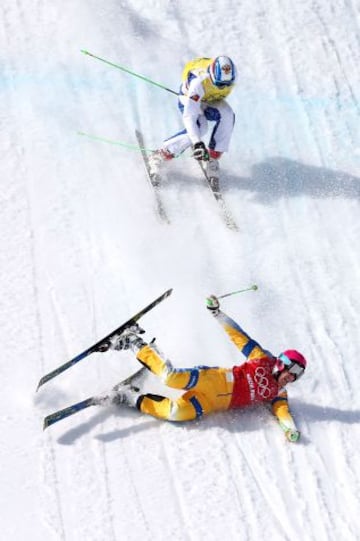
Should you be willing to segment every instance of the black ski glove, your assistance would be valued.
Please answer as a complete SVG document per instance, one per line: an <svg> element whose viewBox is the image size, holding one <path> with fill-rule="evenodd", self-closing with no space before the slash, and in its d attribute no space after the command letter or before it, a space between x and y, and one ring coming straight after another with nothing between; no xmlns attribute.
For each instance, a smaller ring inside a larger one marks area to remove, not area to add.
<svg viewBox="0 0 360 541"><path fill-rule="evenodd" d="M205 145L202 141L195 143L193 147L193 156L196 160L201 161L201 160L206 161L210 160L209 159L209 154L207 149Z"/></svg>

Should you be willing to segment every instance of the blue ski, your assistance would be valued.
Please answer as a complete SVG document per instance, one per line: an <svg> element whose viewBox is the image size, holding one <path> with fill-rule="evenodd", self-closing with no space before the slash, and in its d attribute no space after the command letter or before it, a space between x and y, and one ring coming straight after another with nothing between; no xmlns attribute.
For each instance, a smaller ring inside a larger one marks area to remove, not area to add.
<svg viewBox="0 0 360 541"><path fill-rule="evenodd" d="M41 378L38 384L37 390L45 383L57 376L94 352L106 351L106 347L111 339L113 337L122 333L127 328L133 325L144 315L151 310L165 299L172 293L172 289L169 289L156 299L145 307L116 329L72 359L45 375Z"/></svg>
<svg viewBox="0 0 360 541"><path fill-rule="evenodd" d="M44 418L43 428L44 430L55 423L74 414L91 406L98 405L107 404L108 395L103 395L99 396L93 396L79 402L71 405L63 409L57 411L49 415ZM142 368L127 378L116 385L113 390L117 391L122 385L128 385L131 383L133 384L141 380L148 370L146 367L142 367Z"/></svg>
<svg viewBox="0 0 360 541"><path fill-rule="evenodd" d="M48 427L57 422L61 420L78 412L79 411L89 407L89 406L96 405L95 397L90 397L90 398L74 404L68 407L61 410L55 412L49 415L44 418L43 428L44 430Z"/></svg>

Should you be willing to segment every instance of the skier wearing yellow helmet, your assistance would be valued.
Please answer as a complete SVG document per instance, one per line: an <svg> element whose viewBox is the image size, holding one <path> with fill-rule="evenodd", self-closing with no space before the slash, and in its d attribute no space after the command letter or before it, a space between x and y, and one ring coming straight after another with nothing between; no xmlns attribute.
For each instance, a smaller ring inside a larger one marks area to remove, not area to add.
<svg viewBox="0 0 360 541"><path fill-rule="evenodd" d="M197 160L206 162L206 172L214 189L218 189L219 165L219 159L228 149L233 129L235 117L233 110L225 100L234 87L236 76L236 69L232 60L226 56L219 56L213 59L207 58L196 58L185 65L182 75L182 83L180 88L178 105L182 115L184 126L184 130L165 140L162 146L149 157L150 170L152 175L158 175L162 163L179 155L191 146L193 150L193 157ZM208 122L214 123L207 147L203 140L208 128Z"/></svg>

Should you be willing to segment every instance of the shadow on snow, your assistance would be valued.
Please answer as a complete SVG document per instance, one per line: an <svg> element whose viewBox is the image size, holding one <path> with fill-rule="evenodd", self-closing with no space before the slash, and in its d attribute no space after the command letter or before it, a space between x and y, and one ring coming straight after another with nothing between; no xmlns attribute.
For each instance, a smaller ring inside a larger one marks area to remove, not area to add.
<svg viewBox="0 0 360 541"><path fill-rule="evenodd" d="M112 415L128 418L132 425L102 434L97 434L96 438L102 442L109 443L158 426L166 421L157 420L133 410L110 407L100 411L92 417L88 421L70 429L57 440L59 444L71 445L77 440L98 426L103 424ZM209 430L214 427L222 429L231 433L237 433L261 430L271 422L276 423L275 419L267 407L257 406L252 407L216 413L204 418L189 422L170 423L172 427L178 427L185 428L190 431ZM301 430L301 424L305 421L311 423L335 421L347 424L356 424L360 422L360 410L343 410L333 407L324 406L293 400L290 405ZM139 422L139 416L143 417L143 422ZM303 437L302 442L307 443L307 439Z"/></svg>
<svg viewBox="0 0 360 541"><path fill-rule="evenodd" d="M263 203L268 203L283 196L292 197L307 195L314 198L331 198L338 197L352 199L360 199L360 178L341 171L335 171L326 168L307 165L296 161L275 156L253 166L250 178L224 175L224 190L240 189L256 193L259 201Z"/></svg>

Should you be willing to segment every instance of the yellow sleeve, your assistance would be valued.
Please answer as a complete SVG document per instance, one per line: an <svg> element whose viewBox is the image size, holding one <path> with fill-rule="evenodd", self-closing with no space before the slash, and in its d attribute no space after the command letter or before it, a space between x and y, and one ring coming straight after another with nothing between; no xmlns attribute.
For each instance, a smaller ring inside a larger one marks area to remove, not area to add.
<svg viewBox="0 0 360 541"><path fill-rule="evenodd" d="M272 402L272 412L277 418L281 427L285 433L290 430L291 431L297 431L297 429L291 414L289 410L288 403L287 392L283 389L278 395Z"/></svg>
<svg viewBox="0 0 360 541"><path fill-rule="evenodd" d="M262 348L259 343L254 340L232 319L221 311L219 311L213 316L216 318L237 348L241 351L246 358L250 360L256 358L262 357L269 354L269 353Z"/></svg>

